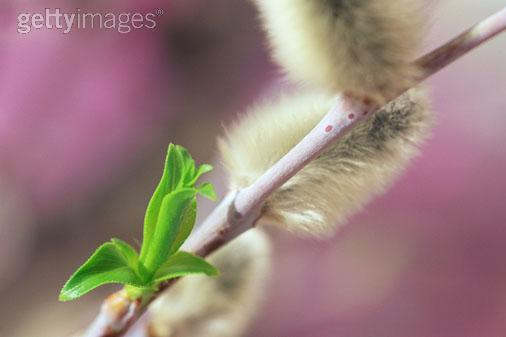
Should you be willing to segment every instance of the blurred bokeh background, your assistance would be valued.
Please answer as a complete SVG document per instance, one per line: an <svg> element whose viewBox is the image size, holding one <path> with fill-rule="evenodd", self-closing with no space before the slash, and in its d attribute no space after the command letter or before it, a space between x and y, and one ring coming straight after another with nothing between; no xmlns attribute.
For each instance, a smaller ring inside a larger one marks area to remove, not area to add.
<svg viewBox="0 0 506 337"><path fill-rule="evenodd" d="M161 164L168 141L185 145L199 162L213 162L217 168L211 177L223 196L225 178L218 162L215 139L225 124L277 82L278 73L269 60L253 7L248 1L222 0L37 1L3 0L0 6L0 331L1 337L64 336L83 328L95 315L102 297L116 288L107 286L71 303L58 303L57 294L64 281L95 247L115 235L133 243L141 240L141 224L146 203L161 173ZM274 244L274 268L261 312L246 336L448 337L502 337L506 332L506 176L506 36L500 36L427 80L439 120L431 140L391 191L371 204L330 241L301 240L270 229ZM81 30L64 35L61 31L42 29L21 36L16 30L18 13L43 11L46 6L72 12L75 8L148 12L164 9L154 30L136 30L128 34L93 29ZM428 51L505 5L503 0L435 0L426 3L430 19L424 51ZM203 201L199 217L205 216L213 204Z"/></svg>

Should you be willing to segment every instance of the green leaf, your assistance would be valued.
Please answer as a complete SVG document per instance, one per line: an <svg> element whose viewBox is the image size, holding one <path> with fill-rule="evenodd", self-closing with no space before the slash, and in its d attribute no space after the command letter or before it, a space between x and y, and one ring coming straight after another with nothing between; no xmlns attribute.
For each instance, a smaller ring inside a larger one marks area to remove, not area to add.
<svg viewBox="0 0 506 337"><path fill-rule="evenodd" d="M213 166L208 164L204 164L200 166L197 172L196 177L197 179L201 177L200 176L213 170Z"/></svg>
<svg viewBox="0 0 506 337"><path fill-rule="evenodd" d="M148 205L145 216L144 224L143 243L141 249L140 257L145 258L148 247L151 243L157 222L163 199L168 194L179 189L188 188L194 188L197 180L201 175L210 171L213 169L211 165L204 164L197 169L194 161L188 152L184 147L178 145L170 144L168 149L163 172L162 177ZM208 197L213 195L207 186L202 194Z"/></svg>
<svg viewBox="0 0 506 337"><path fill-rule="evenodd" d="M193 199L191 204L184 214L180 225L180 229L168 254L169 256L176 252L182 245L186 240L191 233L193 229L196 220L197 210L197 205L196 198Z"/></svg>
<svg viewBox="0 0 506 337"><path fill-rule="evenodd" d="M212 166L208 164L205 164L201 165L195 174L192 180L191 181L192 184L196 184L194 183L204 174L209 172L213 170L213 166Z"/></svg>
<svg viewBox="0 0 506 337"><path fill-rule="evenodd" d="M174 278L190 274L205 274L209 276L215 276L219 274L217 269L202 258L192 254L180 251L170 257L158 270L155 275L155 282L160 282Z"/></svg>
<svg viewBox="0 0 506 337"><path fill-rule="evenodd" d="M179 182L181 178L183 169L181 161L181 156L177 150L175 145L171 143L169 146L161 179L148 205L145 216L143 235L143 242L140 254L141 258L145 257L153 235L162 203L163 199L168 193L172 192Z"/></svg>
<svg viewBox="0 0 506 337"><path fill-rule="evenodd" d="M177 145L176 144L176 149L179 153L181 157L183 165L183 186L186 187L193 187L192 181L194 176L195 176L196 172L195 162L189 153L184 147Z"/></svg>
<svg viewBox="0 0 506 337"><path fill-rule="evenodd" d="M141 256L140 260L149 271L153 273L157 270L159 266L165 262L170 252L177 250L182 242L177 240L181 232L187 232L188 218L191 218L191 212L196 212L192 208L197 190L193 189L182 189L166 195L162 202L152 239L147 248L145 257Z"/></svg>
<svg viewBox="0 0 506 337"><path fill-rule="evenodd" d="M211 200L215 201L217 198L217 196L213 185L209 183L205 183L198 187L198 192L203 196Z"/></svg>
<svg viewBox="0 0 506 337"><path fill-rule="evenodd" d="M60 293L59 297L60 301L68 301L78 298L101 285L111 283L117 283L135 286L144 286L142 280L138 277L136 273L127 263L123 250L118 248L117 244L109 242L99 247L94 253L70 278L66 283Z"/></svg>
<svg viewBox="0 0 506 337"><path fill-rule="evenodd" d="M143 241L140 254L126 242L115 238L99 247L94 253L70 278L64 286L60 294L60 300L65 301L71 300L79 297L99 286L108 283L118 283L126 285L131 294L139 294L147 297L156 287L154 276L162 280L191 273L204 273L212 276L217 273L216 269L200 258L187 253L177 252L191 233L196 219L196 194L199 193L206 197L214 200L216 196L213 186L207 182L196 188L195 184L201 175L212 170L212 166L205 164L197 168L194 161L186 149L181 146L170 144L168 148L162 176L148 204L144 221Z"/></svg>
<svg viewBox="0 0 506 337"><path fill-rule="evenodd" d="M138 261L138 254L134 248L132 247L127 243L119 239L115 238L111 239L111 241L115 246L116 248L121 254L127 264L134 269L137 267Z"/></svg>

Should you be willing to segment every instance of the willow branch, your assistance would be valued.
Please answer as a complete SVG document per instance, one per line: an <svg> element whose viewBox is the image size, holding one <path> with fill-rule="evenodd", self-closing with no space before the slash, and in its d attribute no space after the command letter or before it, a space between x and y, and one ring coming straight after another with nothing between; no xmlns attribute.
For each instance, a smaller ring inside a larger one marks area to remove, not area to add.
<svg viewBox="0 0 506 337"><path fill-rule="evenodd" d="M506 29L506 7L462 33L452 40L440 47L422 57L416 62L424 71L425 75L421 80L425 79L459 58L468 52L502 32Z"/></svg>
<svg viewBox="0 0 506 337"><path fill-rule="evenodd" d="M261 213L262 206L266 199L306 165L320 154L330 145L336 142L363 120L371 115L378 109L346 96L338 96L332 108L308 135L250 186L242 190L227 195L183 246L183 250L206 256L231 240L254 226ZM419 82L422 81L478 46L506 29L506 7L437 49L420 58L416 63L425 71ZM88 329L85 337L110 337L121 336L140 316L151 302L175 281L164 283L149 302L141 304L137 301L130 301L124 292L120 291L108 297L104 302L98 316Z"/></svg>

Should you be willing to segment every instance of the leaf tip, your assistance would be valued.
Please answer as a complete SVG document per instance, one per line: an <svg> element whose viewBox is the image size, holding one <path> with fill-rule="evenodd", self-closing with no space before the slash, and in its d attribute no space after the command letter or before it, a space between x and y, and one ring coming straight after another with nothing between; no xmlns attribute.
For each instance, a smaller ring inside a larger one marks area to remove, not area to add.
<svg viewBox="0 0 506 337"><path fill-rule="evenodd" d="M61 302L67 302L75 299L76 297L71 296L71 294L67 291L65 290L65 286L61 291L58 297L58 300Z"/></svg>
<svg viewBox="0 0 506 337"><path fill-rule="evenodd" d="M217 195L215 191L214 186L210 183L205 183L198 187L198 192L203 196L213 201L216 201L217 199Z"/></svg>
<svg viewBox="0 0 506 337"><path fill-rule="evenodd" d="M220 272L219 271L216 267L212 266L212 270L211 268L206 274L208 276L212 277L216 277L220 276Z"/></svg>

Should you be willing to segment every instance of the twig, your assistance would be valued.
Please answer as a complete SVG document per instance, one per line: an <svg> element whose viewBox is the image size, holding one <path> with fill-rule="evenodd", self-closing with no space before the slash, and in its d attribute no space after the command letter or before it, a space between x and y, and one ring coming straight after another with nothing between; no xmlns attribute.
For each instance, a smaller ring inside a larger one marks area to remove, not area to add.
<svg viewBox="0 0 506 337"><path fill-rule="evenodd" d="M422 57L416 62L421 68L425 70L425 75L421 80L428 77L454 61L471 50L499 34L506 29L506 7L505 7L469 29L447 43Z"/></svg>
<svg viewBox="0 0 506 337"><path fill-rule="evenodd" d="M263 203L271 194L329 146L341 138L358 123L378 109L343 95L337 97L335 104L315 128L298 144L250 186L240 191L228 194L184 245L183 250L205 256L255 225L256 221L260 216ZM506 29L506 7L434 51L415 61L424 71L424 75L419 80L420 82L473 49ZM138 319L149 303L141 305L136 301L130 301L122 290L105 299L98 316L86 332L85 337L110 337L121 336ZM165 283L151 300L155 299L159 294L171 285L174 281Z"/></svg>

